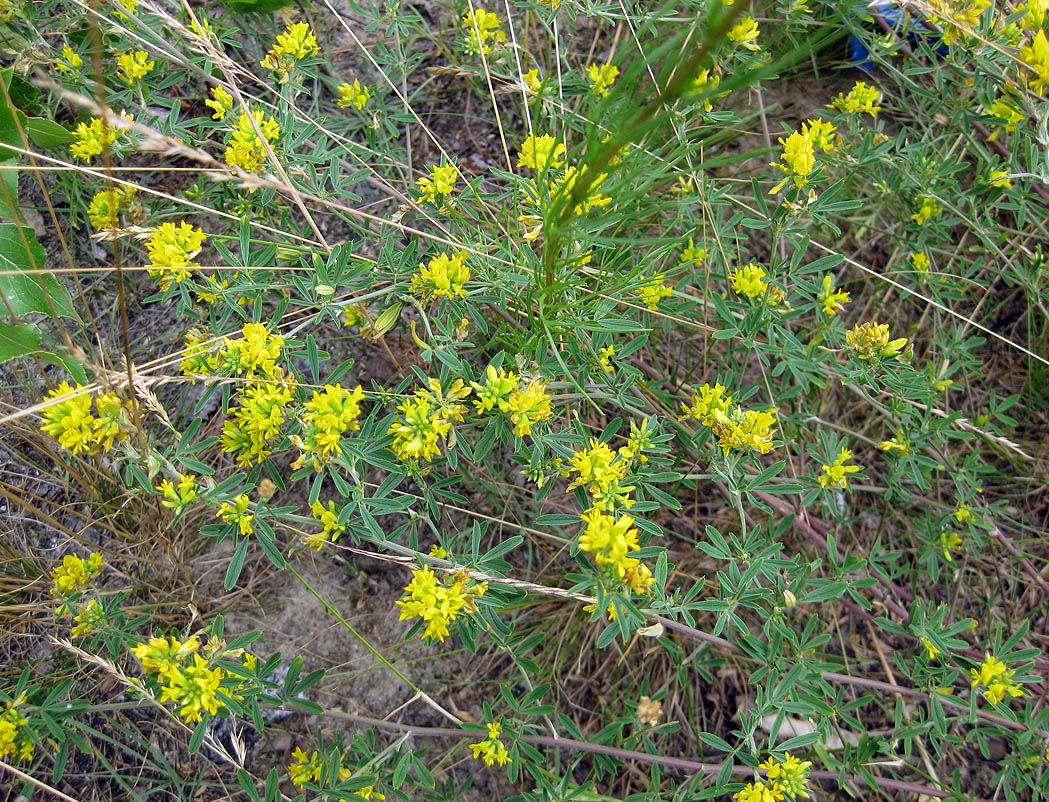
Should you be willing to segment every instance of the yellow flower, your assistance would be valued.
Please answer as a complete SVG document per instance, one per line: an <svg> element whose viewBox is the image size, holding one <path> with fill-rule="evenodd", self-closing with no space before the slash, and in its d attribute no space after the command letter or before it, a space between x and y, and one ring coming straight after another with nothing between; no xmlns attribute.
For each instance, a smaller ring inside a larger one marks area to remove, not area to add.
<svg viewBox="0 0 1049 802"><path fill-rule="evenodd" d="M506 34L501 27L501 20L497 14L478 8L462 16L461 22L465 32L466 38L464 49L467 55L475 55L482 52L486 55L490 54L493 45L498 46L506 41Z"/></svg>
<svg viewBox="0 0 1049 802"><path fill-rule="evenodd" d="M411 291L429 302L441 296L450 298L466 296L465 284L470 278L470 271L465 262L467 252L459 250L451 256L444 252L435 257L426 265L421 265L418 273L412 277Z"/></svg>
<svg viewBox="0 0 1049 802"><path fill-rule="evenodd" d="M76 555L64 555L61 565L52 570L52 585L51 592L54 597L61 599L81 590L94 580L101 572L103 563L101 554L94 552L86 560Z"/></svg>
<svg viewBox="0 0 1049 802"><path fill-rule="evenodd" d="M563 166L565 162L560 158L566 151L565 145L556 141L552 135L531 135L524 140L518 155L517 167L526 167L543 174L547 169L557 169Z"/></svg>
<svg viewBox="0 0 1049 802"><path fill-rule="evenodd" d="M539 92L542 82L539 76L538 69L532 69L527 71L522 75L522 79L525 86L530 94L535 94Z"/></svg>
<svg viewBox="0 0 1049 802"><path fill-rule="evenodd" d="M887 359L897 355L902 351L907 342L906 338L900 338L889 341L889 326L872 321L856 325L853 329L846 333L846 344L860 360Z"/></svg>
<svg viewBox="0 0 1049 802"><path fill-rule="evenodd" d="M303 451L299 459L291 464L294 469L310 463L318 473L332 463L336 455L343 454L340 442L345 431L359 431L358 418L361 412L360 403L366 397L360 384L350 392L337 385L325 385L322 392L314 391L311 400L304 403L304 413L302 417L303 434L291 436L292 443Z"/></svg>
<svg viewBox="0 0 1049 802"><path fill-rule="evenodd" d="M923 252L913 252L910 257L911 265L913 269L919 272L924 273L928 271L930 267L930 261L927 255Z"/></svg>
<svg viewBox="0 0 1049 802"><path fill-rule="evenodd" d="M921 205L918 210L910 218L919 225L924 225L928 220L938 216L942 210L934 198L926 196L920 196L915 198L915 202L920 201Z"/></svg>
<svg viewBox="0 0 1049 802"><path fill-rule="evenodd" d="M700 421L705 426L712 426L716 422L724 423L728 421L727 416L731 409L732 399L731 395L725 395L726 388L717 382L712 389L706 382L700 389L699 393L693 392L690 406L682 403L683 410L686 416Z"/></svg>
<svg viewBox="0 0 1049 802"><path fill-rule="evenodd" d="M822 292L820 298L823 305L823 310L826 315L833 317L844 308L844 304L849 302L850 298L850 292L834 289L834 280L832 275L828 274L822 279Z"/></svg>
<svg viewBox="0 0 1049 802"><path fill-rule="evenodd" d="M500 405L509 394L517 389L520 379L512 371L508 373L502 368L497 369L490 364L486 369L484 385L474 382L470 383L476 394L476 398L473 402L476 410L479 414L487 412Z"/></svg>
<svg viewBox="0 0 1049 802"><path fill-rule="evenodd" d="M733 795L734 802L782 802L783 798L782 792L777 793L776 787L772 784L767 784L759 780L757 780L752 783L748 783L741 791L737 792Z"/></svg>
<svg viewBox="0 0 1049 802"><path fill-rule="evenodd" d="M399 620L408 620L415 617L421 617L427 624L423 637L443 642L449 634L448 625L454 621L461 612L471 613L476 610L475 598L483 595L487 589L487 583L481 583L468 587L466 577L458 577L448 586L443 585L427 565L420 570L413 570L413 578L405 588L405 595L395 603L401 608Z"/></svg>
<svg viewBox="0 0 1049 802"><path fill-rule="evenodd" d="M288 26L285 31L277 36L275 43L261 62L261 66L272 71L280 71L286 75L293 71L297 62L309 56L315 56L320 52L317 40L308 23L304 22L297 22Z"/></svg>
<svg viewBox="0 0 1049 802"><path fill-rule="evenodd" d="M93 424L93 430L94 442L92 446L92 451L107 451L112 448L115 442L126 440L129 436L127 430L130 425L124 414L122 400L114 393L102 393L95 398L96 418Z"/></svg>
<svg viewBox="0 0 1049 802"><path fill-rule="evenodd" d="M336 509L333 501L328 501L326 507L318 500L311 505L311 511L314 518L323 526L323 531L316 534L308 534L300 537L300 542L320 551L326 542L336 542L345 530L345 526L338 523L339 513Z"/></svg>
<svg viewBox="0 0 1049 802"><path fill-rule="evenodd" d="M1011 188L1013 185L1011 180L1010 180L1008 171L995 170L990 172L989 179L988 179L991 186L1002 188Z"/></svg>
<svg viewBox="0 0 1049 802"><path fill-rule="evenodd" d="M202 230L195 228L185 221L181 221L178 226L171 222L163 223L152 232L146 246L150 262L149 275L157 280L162 290L166 290L174 283L179 283L191 277L192 273L188 268L199 266L191 260L200 252L206 236Z"/></svg>
<svg viewBox="0 0 1049 802"><path fill-rule="evenodd" d="M387 433L395 436L390 448L402 461L419 460L429 461L441 453L437 441L445 436L451 429L451 422L445 419L434 410L432 397L425 391L417 391L416 396L408 398L396 408L403 414L390 425Z"/></svg>
<svg viewBox="0 0 1049 802"><path fill-rule="evenodd" d="M1015 673L1015 669L1010 669L1001 661L987 653L984 661L978 669L970 669L971 686L983 685L986 689L983 695L993 704L1001 703L1007 693L1012 698L1021 697L1024 693L1023 687L1012 679Z"/></svg>
<svg viewBox="0 0 1049 802"><path fill-rule="evenodd" d="M763 268L751 262L741 269L737 268L730 275L731 282L733 291L749 298L755 298L764 294L769 285L764 279L766 274Z"/></svg>
<svg viewBox="0 0 1049 802"><path fill-rule="evenodd" d="M590 89L600 97L606 97L609 93L609 89L614 83L620 72L618 66L611 64L606 64L598 65L594 64L587 68Z"/></svg>
<svg viewBox="0 0 1049 802"><path fill-rule="evenodd" d="M118 214L122 205L130 201L135 197L137 190L132 187L113 187L102 190L94 195L88 207L87 212L90 224L99 231L119 227L119 219Z"/></svg>
<svg viewBox="0 0 1049 802"><path fill-rule="evenodd" d="M852 459L852 451L843 447L837 457L831 465L822 464L822 474L818 478L820 486L826 489L836 486L846 490L848 486L848 475L860 472L861 467L856 465L846 465L845 463Z"/></svg>
<svg viewBox="0 0 1049 802"><path fill-rule="evenodd" d="M337 88L340 96L336 104L343 109L352 106L360 110L364 108L370 98L370 91L367 87L362 85L359 80L355 78L352 84L345 82L341 83Z"/></svg>
<svg viewBox="0 0 1049 802"><path fill-rule="evenodd" d="M264 141L275 142L280 136L280 127L276 120L259 109L254 109L250 117L246 112L242 112L224 153L224 159L228 165L239 167L249 173L255 173L261 170L267 156ZM263 138L256 133L252 118L258 126Z"/></svg>
<svg viewBox="0 0 1049 802"><path fill-rule="evenodd" d="M54 68L61 72L78 72L83 65L83 58L69 46L65 46L62 51L62 58L55 61Z"/></svg>
<svg viewBox="0 0 1049 802"><path fill-rule="evenodd" d="M233 417L224 422L220 439L223 452L238 454L237 461L240 466L247 467L268 457L272 452L268 447L269 441L279 438L285 418L284 411L292 399L292 392L288 386L280 384L248 384L241 393L239 405L230 410Z"/></svg>
<svg viewBox="0 0 1049 802"><path fill-rule="evenodd" d="M611 357L613 357L615 353L614 343L599 349L599 363L602 369L606 373L614 373L615 369L611 363Z"/></svg>
<svg viewBox="0 0 1049 802"><path fill-rule="evenodd" d="M219 689L223 674L222 668L208 668L208 661L199 654L193 654L191 664L173 669L167 676L168 684L162 687L161 702L172 701L179 705L179 714L189 722L202 721L202 712L214 716L223 705L217 697L215 692Z"/></svg>
<svg viewBox="0 0 1049 802"><path fill-rule="evenodd" d="M152 638L146 643L139 643L129 651L139 660L144 671L150 674L157 674L160 678L165 678L172 674L181 664L186 659L200 648L199 640L195 636L191 637L184 642L178 640L173 635L168 638L160 637Z"/></svg>
<svg viewBox="0 0 1049 802"><path fill-rule="evenodd" d="M1033 70L1036 76L1033 80L1027 77L1031 89L1039 94L1044 94L1044 90L1049 81L1049 41L1044 30L1039 30L1032 39L1031 44L1021 47L1019 53L1020 59Z"/></svg>
<svg viewBox="0 0 1049 802"><path fill-rule="evenodd" d="M930 661L936 658L942 651L934 645L929 639L921 639L921 645L927 650L928 658Z"/></svg>
<svg viewBox="0 0 1049 802"><path fill-rule="evenodd" d="M489 723L485 725L488 730L488 737L483 741L469 745L474 759L482 759L486 765L491 766L496 762L501 766L506 764L510 760L508 751L500 739L501 724L497 723Z"/></svg>
<svg viewBox="0 0 1049 802"><path fill-rule="evenodd" d="M443 198L451 195L455 190L455 185L459 175L457 168L451 164L443 166L432 165L427 175L416 180L422 194L421 201L434 202L437 197Z"/></svg>
<svg viewBox="0 0 1049 802"><path fill-rule="evenodd" d="M807 787L807 774L812 765L812 761L802 761L789 753L785 753L783 762L778 762L771 756L759 767L766 771L766 781L771 781L773 795L782 798L785 793L794 798L806 798L811 796Z"/></svg>
<svg viewBox="0 0 1049 802"><path fill-rule="evenodd" d="M70 146L70 153L75 158L90 161L92 157L101 154L105 146L110 145L115 141L119 130L112 126L105 126L102 118L93 118L88 122L80 122L73 132L74 141Z"/></svg>
<svg viewBox="0 0 1049 802"><path fill-rule="evenodd" d="M996 98L989 109L984 113L998 119L989 123L993 130L987 141L994 141L1003 130L1007 133L1012 133L1018 125L1025 120L1026 116L1011 98Z"/></svg>
<svg viewBox="0 0 1049 802"><path fill-rule="evenodd" d="M325 765L324 760L315 749L309 755L297 746L292 754L293 763L289 765L289 773L292 783L297 787L302 788L306 782L319 782Z"/></svg>
<svg viewBox="0 0 1049 802"><path fill-rule="evenodd" d="M962 523L973 519L973 514L971 508L967 505L963 503L959 503L956 508L954 514L957 522Z"/></svg>
<svg viewBox="0 0 1049 802"><path fill-rule="evenodd" d="M253 533L254 512L250 510L250 500L247 494L243 493L235 497L233 502L223 502L217 512L217 516L227 524L237 523L240 535L246 536Z"/></svg>
<svg viewBox="0 0 1049 802"><path fill-rule="evenodd" d="M517 385L505 401L501 400L499 404L500 409L510 417L510 421L514 424L513 433L519 437L530 436L532 426L536 423L550 418L553 414L550 404L551 398L546 392L546 381L542 379L536 379L523 386Z"/></svg>
<svg viewBox="0 0 1049 802"><path fill-rule="evenodd" d="M138 50L131 52L123 53L117 56L118 71L117 76L130 86L136 81L148 75L154 68L155 64L154 60L150 59L148 51Z"/></svg>
<svg viewBox="0 0 1049 802"><path fill-rule="evenodd" d="M835 143L834 132L838 129L828 121L824 121L819 119L810 119L805 124L803 128L812 141L815 146L820 147L823 152L828 153L833 151L835 147Z"/></svg>
<svg viewBox="0 0 1049 802"><path fill-rule="evenodd" d="M775 410L766 411L760 410L743 410L737 406L726 423L715 422L711 427L719 438L718 443L726 457L731 449L750 449L762 454L768 453L773 448L773 428L776 422Z"/></svg>
<svg viewBox="0 0 1049 802"><path fill-rule="evenodd" d="M167 479L161 481L155 488L162 494L161 504L171 509L177 514L181 514L184 508L194 502L198 498L197 485L197 477L193 475L184 475L179 472L177 484Z"/></svg>
<svg viewBox="0 0 1049 802"><path fill-rule="evenodd" d="M75 625L70 632L74 637L88 634L92 632L99 623L105 620L105 611L101 604L95 599L90 599L86 605L79 605L77 613L74 618Z"/></svg>
<svg viewBox="0 0 1049 802"><path fill-rule="evenodd" d="M847 95L840 92L838 96L830 105L837 110L852 114L868 113L873 117L882 109L878 104L882 96L881 92L875 87L869 85L863 81L858 81Z"/></svg>
<svg viewBox="0 0 1049 802"><path fill-rule="evenodd" d="M657 311L660 300L672 296L673 290L663 283L665 276L661 274L648 278L643 272L638 278L640 283L634 291L649 311Z"/></svg>
<svg viewBox="0 0 1049 802"><path fill-rule="evenodd" d="M760 50L760 46L756 42L759 35L759 29L757 23L752 16L747 15L743 17L729 30L728 35L729 40L746 48L752 51Z"/></svg>
<svg viewBox="0 0 1049 802"><path fill-rule="evenodd" d="M1025 6L1026 13L1021 23L1024 29L1036 31L1041 30L1043 26L1047 11L1049 11L1049 0L1028 0Z"/></svg>
<svg viewBox="0 0 1049 802"><path fill-rule="evenodd" d="M94 429L95 419L91 413L92 399L88 392L79 392L84 389L78 384L74 389L67 382L63 382L48 394L48 399L61 399L56 403L49 405L40 412L44 422L41 427L43 431L56 439L61 447L71 451L74 456L91 448L94 441Z"/></svg>
<svg viewBox="0 0 1049 802"><path fill-rule="evenodd" d="M689 236L688 245L679 255L679 261L685 264L700 266L707 259L708 255L707 250L701 247L697 248L694 244L693 237Z"/></svg>
<svg viewBox="0 0 1049 802"><path fill-rule="evenodd" d="M899 451L904 455L910 455L910 450L909 443L903 431L899 430L895 436L891 440L881 441L877 446L878 449L887 452L896 450Z"/></svg>
<svg viewBox="0 0 1049 802"><path fill-rule="evenodd" d="M211 87L211 98L204 101L205 105L213 110L213 119L219 120L223 120L228 112L233 108L234 102L234 97L222 86L217 84Z"/></svg>
<svg viewBox="0 0 1049 802"><path fill-rule="evenodd" d="M945 560L953 563L952 552L961 548L963 544L961 537L957 533L944 531L940 533L940 548Z"/></svg>
<svg viewBox="0 0 1049 802"><path fill-rule="evenodd" d="M776 195L791 178L797 188L803 187L808 181L808 177L815 167L816 163L814 152L814 136L812 128L804 128L800 131L793 131L786 140L779 138L779 142L784 147L781 163L774 162L769 164L778 169L787 176L782 182L768 192Z"/></svg>

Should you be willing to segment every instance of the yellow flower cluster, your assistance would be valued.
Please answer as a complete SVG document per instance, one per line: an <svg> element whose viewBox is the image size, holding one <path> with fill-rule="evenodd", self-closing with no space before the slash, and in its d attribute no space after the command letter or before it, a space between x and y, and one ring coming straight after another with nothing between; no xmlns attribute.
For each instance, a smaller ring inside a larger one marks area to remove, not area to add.
<svg viewBox="0 0 1049 802"><path fill-rule="evenodd" d="M96 230L102 230L115 228L119 226L119 212L123 206L133 201L137 194L137 189L133 187L125 187L116 186L102 190L95 194L89 204L87 211L89 221Z"/></svg>
<svg viewBox="0 0 1049 802"><path fill-rule="evenodd" d="M430 260L428 264L420 265L419 272L412 277L411 291L429 302L441 296L450 298L466 296L465 284L470 278L470 271L465 262L467 252L460 250L450 256L444 252Z"/></svg>
<svg viewBox="0 0 1049 802"><path fill-rule="evenodd" d="M150 276L156 279L162 290L166 290L173 284L179 283L191 277L193 273L188 269L199 266L191 260L199 253L206 238L205 232L182 220L177 227L173 222L165 222L153 230L146 244L150 265L148 272Z"/></svg>
<svg viewBox="0 0 1049 802"><path fill-rule="evenodd" d="M286 81L288 76L293 72L298 62L307 57L317 55L319 51L318 42L308 23L304 22L297 22L288 26L285 31L278 35L274 44L260 63L263 68L281 73L281 82Z"/></svg>
<svg viewBox="0 0 1049 802"><path fill-rule="evenodd" d="M862 467L855 465L846 465L845 463L852 459L852 452L846 448L842 448L839 454L831 465L822 464L822 473L818 478L820 486L826 490L836 485L842 489L848 489L848 475L860 472Z"/></svg>
<svg viewBox="0 0 1049 802"><path fill-rule="evenodd" d="M579 549L592 555L597 566L612 566L619 581L638 594L645 594L655 581L648 567L629 554L640 550L637 529L633 527L634 519L629 515L621 515L618 519L603 511L602 505L597 505L581 517L587 526L579 539Z"/></svg>
<svg viewBox="0 0 1049 802"><path fill-rule="evenodd" d="M1025 30L1030 30L1037 31L1042 29L1049 7L1047 0L1028 0L1025 6L1026 13L1022 21L1022 25Z"/></svg>
<svg viewBox="0 0 1049 802"><path fill-rule="evenodd" d="M929 0L934 14L944 23L942 37L944 44L952 45L956 38L970 35L965 29L971 31L978 30L980 23L980 18L986 9L992 5L991 0L941 0Z"/></svg>
<svg viewBox="0 0 1049 802"><path fill-rule="evenodd" d="M95 156L101 154L106 146L113 145L120 130L110 125L108 127L101 118L91 118L90 122L80 122L72 133L74 141L70 146L70 152L73 157L88 162Z"/></svg>
<svg viewBox="0 0 1049 802"><path fill-rule="evenodd" d="M260 109L254 109L249 116L245 111L241 113L224 152L225 162L232 167L238 167L249 173L260 172L266 160L266 150L265 141L274 142L280 137L280 126L274 118ZM255 131L257 125L262 137Z"/></svg>
<svg viewBox="0 0 1049 802"><path fill-rule="evenodd" d="M780 802L786 797L793 799L811 797L807 784L808 779L807 774L812 765L811 761L802 761L786 752L781 763L771 756L758 767L765 771L765 778L747 784L744 789L733 795L734 802Z"/></svg>
<svg viewBox="0 0 1049 802"><path fill-rule="evenodd" d="M242 467L248 467L271 455L271 441L279 439L285 419L285 410L292 400L292 389L288 383L254 383L248 385L241 391L238 405L230 410L232 416L223 423L220 441L222 450L227 453L236 454L237 463Z"/></svg>
<svg viewBox="0 0 1049 802"><path fill-rule="evenodd" d="M500 402L500 409L509 416L515 435L522 437L530 435L532 426L536 423L551 418L553 413L550 405L551 399L546 390L546 381L542 379L534 379L523 386L519 384L509 395L505 402Z"/></svg>
<svg viewBox="0 0 1049 802"><path fill-rule="evenodd" d="M441 453L437 442L448 434L454 421L462 422L465 408L459 401L466 398L472 390L457 379L446 396L438 380L430 378L428 388L418 388L414 394L397 407L401 414L386 432L395 436L390 448L404 463L420 459L428 462Z"/></svg>
<svg viewBox="0 0 1049 802"><path fill-rule="evenodd" d="M289 774L292 782L296 787L301 788L308 782L320 783L322 778L327 761L325 756L313 750L308 754L297 745L292 754L293 762L289 766ZM378 800L380 802L385 799L385 795L377 792L372 785L368 785L354 791L351 798L340 797L341 802L350 802L350 799ZM353 777L353 772L340 764L336 781L341 784Z"/></svg>
<svg viewBox="0 0 1049 802"><path fill-rule="evenodd" d="M138 50L121 54L117 56L118 71L117 76L130 86L150 73L154 68L155 64L154 60L150 59L148 51Z"/></svg>
<svg viewBox="0 0 1049 802"><path fill-rule="evenodd" d="M211 89L211 98L204 101L205 105L209 108L213 110L213 119L218 120L223 120L228 112L233 108L234 102L234 98L223 86L216 84Z"/></svg>
<svg viewBox="0 0 1049 802"><path fill-rule="evenodd" d="M176 515L181 514L185 508L194 502L198 497L198 488L197 477L193 475L184 475L179 472L177 484L169 479L163 480L154 488L162 494L161 504L174 511Z"/></svg>
<svg viewBox="0 0 1049 802"><path fill-rule="evenodd" d="M984 112L988 115L998 119L989 123L993 130L987 141L995 141L1001 132L1011 133L1015 131L1017 125L1023 122L1026 118L1026 114L1020 110L1019 104L1012 97L994 99L990 108Z"/></svg>
<svg viewBox="0 0 1049 802"><path fill-rule="evenodd" d="M29 720L18 708L27 701L24 690L17 699L5 701L5 710L0 716L0 760L15 755L19 761L30 761L35 751L35 743L32 730L29 726Z"/></svg>
<svg viewBox="0 0 1049 802"><path fill-rule="evenodd" d="M907 338L900 338L890 341L888 324L881 324L871 321L861 324L857 324L853 329L846 333L846 341L847 345L857 358L863 360L874 360L889 359L899 354L907 344Z"/></svg>
<svg viewBox="0 0 1049 802"><path fill-rule="evenodd" d="M903 431L900 430L889 440L879 442L876 447L880 450L888 452L893 451L898 451L903 455L907 455L911 454L909 441Z"/></svg>
<svg viewBox="0 0 1049 802"><path fill-rule="evenodd" d="M929 220L938 216L941 212L941 208L934 198L926 196L920 196L915 198L915 202L920 201L921 205L916 213L912 214L911 219L919 225L923 225Z"/></svg>
<svg viewBox="0 0 1049 802"><path fill-rule="evenodd" d="M970 669L971 682L972 686L982 685L986 689L983 694L993 704L999 704L1006 695L1015 698L1022 696L1024 692L1023 686L1012 680L1016 670L1008 668L1004 663L986 652L985 659L978 669Z"/></svg>
<svg viewBox="0 0 1049 802"><path fill-rule="evenodd" d="M360 384L351 391L336 385L325 385L322 392L314 391L311 399L303 405L305 411L302 417L303 435L291 437L292 443L303 451L302 455L291 465L294 469L310 463L318 473L337 456L343 453L339 442L346 431L358 431L360 427L357 421L361 413L360 402L364 400L364 393Z"/></svg>
<svg viewBox="0 0 1049 802"><path fill-rule="evenodd" d="M784 149L781 155L782 162L773 162L769 165L775 167L785 174L784 180L770 190L768 194L776 194L791 180L798 189L808 183L808 177L816 167L815 151L818 146L825 153L834 150L834 132L837 128L829 122L817 119L809 119L800 129L792 132L785 141L782 137L778 139Z"/></svg>
<svg viewBox="0 0 1049 802"><path fill-rule="evenodd" d="M709 256L708 251L702 247L696 247L694 243L694 237L690 236L688 240L688 245L679 255L679 261L686 265L701 266Z"/></svg>
<svg viewBox="0 0 1049 802"><path fill-rule="evenodd" d="M60 72L78 72L83 65L83 58L69 46L64 46L62 52L62 57L55 62L54 67Z"/></svg>
<svg viewBox="0 0 1049 802"><path fill-rule="evenodd" d="M658 311L659 301L672 296L673 290L664 283L665 277L662 273L649 278L642 273L639 277L639 284L634 292L649 311Z"/></svg>
<svg viewBox="0 0 1049 802"><path fill-rule="evenodd" d="M328 501L326 507L318 500L311 505L311 511L316 521L322 525L322 532L314 534L307 534L300 537L300 542L319 551L329 542L337 542L345 530L345 526L338 523L339 513L333 501Z"/></svg>
<svg viewBox="0 0 1049 802"><path fill-rule="evenodd" d="M575 452L570 459L568 469L562 472L567 479L575 472L576 478L569 484L568 491L580 486L585 487L592 500L592 505L601 505L602 510L612 510L619 506L628 509L633 506L635 500L629 497L635 486L626 486L619 484L626 474L635 455L627 445L618 452L614 451L605 443L591 437L588 448ZM643 423L647 426L647 420Z"/></svg>
<svg viewBox="0 0 1049 802"><path fill-rule="evenodd" d="M103 566L103 559L101 553L93 552L86 561L77 555L64 555L61 565L52 570L52 585L51 592L54 597L61 600L84 589L88 585L100 574Z"/></svg>
<svg viewBox="0 0 1049 802"><path fill-rule="evenodd" d="M759 29L756 21L752 16L746 15L741 18L729 31L727 35L730 41L752 51L757 51L761 48L757 43L757 39L759 35Z"/></svg>
<svg viewBox="0 0 1049 802"><path fill-rule="evenodd" d="M475 55L483 52L486 55L490 54L493 46L498 47L506 41L506 34L501 27L501 20L497 14L478 8L462 16L461 22L465 32L466 40L464 47L465 53L469 55Z"/></svg>
<svg viewBox="0 0 1049 802"><path fill-rule="evenodd" d="M868 113L874 118L882 108L878 105L882 96L881 92L875 87L869 85L863 81L857 81L853 87L847 94L841 93L833 100L831 107L840 111L852 114Z"/></svg>
<svg viewBox="0 0 1049 802"><path fill-rule="evenodd" d="M565 165L562 157L565 153L566 149L564 144L555 140L553 136L546 134L537 136L533 134L524 140L518 153L517 168L526 167L538 173L543 173L549 169L557 169Z"/></svg>
<svg viewBox="0 0 1049 802"><path fill-rule="evenodd" d="M725 394L726 388L718 383L712 387L705 383L698 393L693 393L690 405L682 403L683 411L686 417L694 419L711 429L719 438L718 443L726 456L733 449L750 449L762 454L768 453L773 447L773 427L776 423L775 410L745 410L732 404L732 397Z"/></svg>
<svg viewBox="0 0 1049 802"><path fill-rule="evenodd" d="M147 643L139 643L130 650L140 663L143 669L162 689L161 702L173 701L178 708L178 713L189 722L202 721L202 714L215 715L224 704L217 696L219 689L232 698L239 698L237 692L245 687L246 681L233 675L228 675L219 667L209 667L218 659L239 659L246 669L254 669L257 658L241 650L226 651L222 642L214 638L202 649L196 635L183 642L172 636L151 638ZM226 686L221 685L229 676Z"/></svg>
<svg viewBox="0 0 1049 802"><path fill-rule="evenodd" d="M595 64L591 65L587 68L587 74L589 81L590 90L600 97L605 97L609 94L609 90L616 80L620 73L618 66L608 63L599 65Z"/></svg>
<svg viewBox="0 0 1049 802"><path fill-rule="evenodd" d="M359 80L355 78L352 83L346 82L341 83L337 88L340 96L336 102L340 108L347 108L351 106L362 111L370 98L370 90L365 86L361 84Z"/></svg>
<svg viewBox="0 0 1049 802"><path fill-rule="evenodd" d="M827 274L822 281L822 291L820 297L823 307L823 313L831 317L836 316L838 312L844 309L844 305L850 301L850 292L835 289L834 284L834 278L831 274Z"/></svg>
<svg viewBox="0 0 1049 802"><path fill-rule="evenodd" d="M254 512L251 508L251 503L247 493L242 493L235 497L232 502L223 502L219 507L216 513L221 520L228 524L237 524L240 535L245 536L251 535L254 530Z"/></svg>
<svg viewBox="0 0 1049 802"><path fill-rule="evenodd" d="M223 338L222 345L214 353L210 353L207 343L210 338L206 329L191 329L187 334L184 356L179 367L183 375L213 375L234 376L250 380L261 378L282 380L285 372L276 362L281 357L284 338L280 334L273 335L263 323L248 323L241 328L242 337L237 339Z"/></svg>
<svg viewBox="0 0 1049 802"><path fill-rule="evenodd" d="M754 263L750 263L741 268L737 268L730 275L731 283L733 291L749 298L755 298L764 295L769 286L765 280L766 272L762 267Z"/></svg>
<svg viewBox="0 0 1049 802"><path fill-rule="evenodd" d="M40 429L55 438L61 446L76 455L82 452L97 453L111 449L116 442L127 439L131 426L120 399L115 393L102 393L94 399L97 415L91 414L92 396L81 386L71 387L67 382L63 382L48 394L48 399L57 399L56 403L48 405L40 412L44 422Z"/></svg>
<svg viewBox="0 0 1049 802"><path fill-rule="evenodd" d="M411 581L405 588L405 596L396 602L401 609L400 620L407 620L417 617L422 618L427 624L423 637L443 642L449 634L448 626L462 613L470 614L476 611L476 598L482 596L487 590L487 583L478 583L468 586L468 577L456 576L451 585L444 586L427 565L420 570L415 570Z"/></svg>
<svg viewBox="0 0 1049 802"><path fill-rule="evenodd" d="M104 607L95 599L91 599L85 604L79 604L77 613L74 617L75 625L70 632L74 637L89 634L106 618Z"/></svg>
<svg viewBox="0 0 1049 802"><path fill-rule="evenodd" d="M1049 41L1044 30L1039 30L1030 43L1021 47L1019 53L1020 60L1034 71L1035 75L1033 79L1027 79L1032 90L1040 95L1044 94L1045 87L1049 84Z"/></svg>
<svg viewBox="0 0 1049 802"><path fill-rule="evenodd" d="M421 194L421 200L427 202L436 202L437 197L444 198L449 196L455 191L455 187L459 174L457 168L451 164L446 165L431 165L427 175L416 180Z"/></svg>
<svg viewBox="0 0 1049 802"><path fill-rule="evenodd" d="M958 533L945 530L940 533L939 540L939 544L941 552L948 563L953 563L952 551L960 550L963 544L963 540Z"/></svg>
<svg viewBox="0 0 1049 802"><path fill-rule="evenodd" d="M501 766L506 764L510 760L508 751L500 739L501 729L501 723L486 723L488 733L487 738L480 742L469 745L474 759L482 759L487 766L491 766L497 763Z"/></svg>

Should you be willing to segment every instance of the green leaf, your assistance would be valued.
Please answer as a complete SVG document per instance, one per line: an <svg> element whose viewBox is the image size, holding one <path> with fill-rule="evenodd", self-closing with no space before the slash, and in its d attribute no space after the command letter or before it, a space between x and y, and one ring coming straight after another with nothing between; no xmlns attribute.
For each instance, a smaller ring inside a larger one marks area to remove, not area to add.
<svg viewBox="0 0 1049 802"><path fill-rule="evenodd" d="M6 223L0 225L0 291L15 315L20 316L30 313L51 314L52 307L57 316L80 320L73 309L69 295L53 276L48 273L20 274L24 270L42 270L45 265L45 252L30 228Z"/></svg>
<svg viewBox="0 0 1049 802"><path fill-rule="evenodd" d="M33 353L39 349L39 334L33 327L26 325L16 326L0 323L0 365L15 358Z"/></svg>
<svg viewBox="0 0 1049 802"><path fill-rule="evenodd" d="M718 736L711 733L704 732L700 732L698 737L702 742L715 749L725 752L731 752L734 750L729 743Z"/></svg>
<svg viewBox="0 0 1049 802"><path fill-rule="evenodd" d="M71 141L73 136L65 127L58 123L41 117L27 117L25 121L25 129L35 144L42 148L58 147Z"/></svg>

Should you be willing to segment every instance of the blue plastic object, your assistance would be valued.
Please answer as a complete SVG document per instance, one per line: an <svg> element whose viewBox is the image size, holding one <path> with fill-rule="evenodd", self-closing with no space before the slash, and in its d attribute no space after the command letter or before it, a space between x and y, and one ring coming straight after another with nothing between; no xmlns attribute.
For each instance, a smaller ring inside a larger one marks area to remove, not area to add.
<svg viewBox="0 0 1049 802"><path fill-rule="evenodd" d="M916 19L894 3L887 0L872 0L872 2L856 5L855 10L861 14L879 15L886 24L907 40L908 44L914 46L920 41L931 42L940 38L939 34L932 26ZM858 36L854 35L849 38L846 57L860 69L873 74L874 65L870 58L870 50ZM947 46L941 43L936 49L937 55L945 55L948 51ZM881 35L885 32L878 26L877 30L872 32L876 35Z"/></svg>

